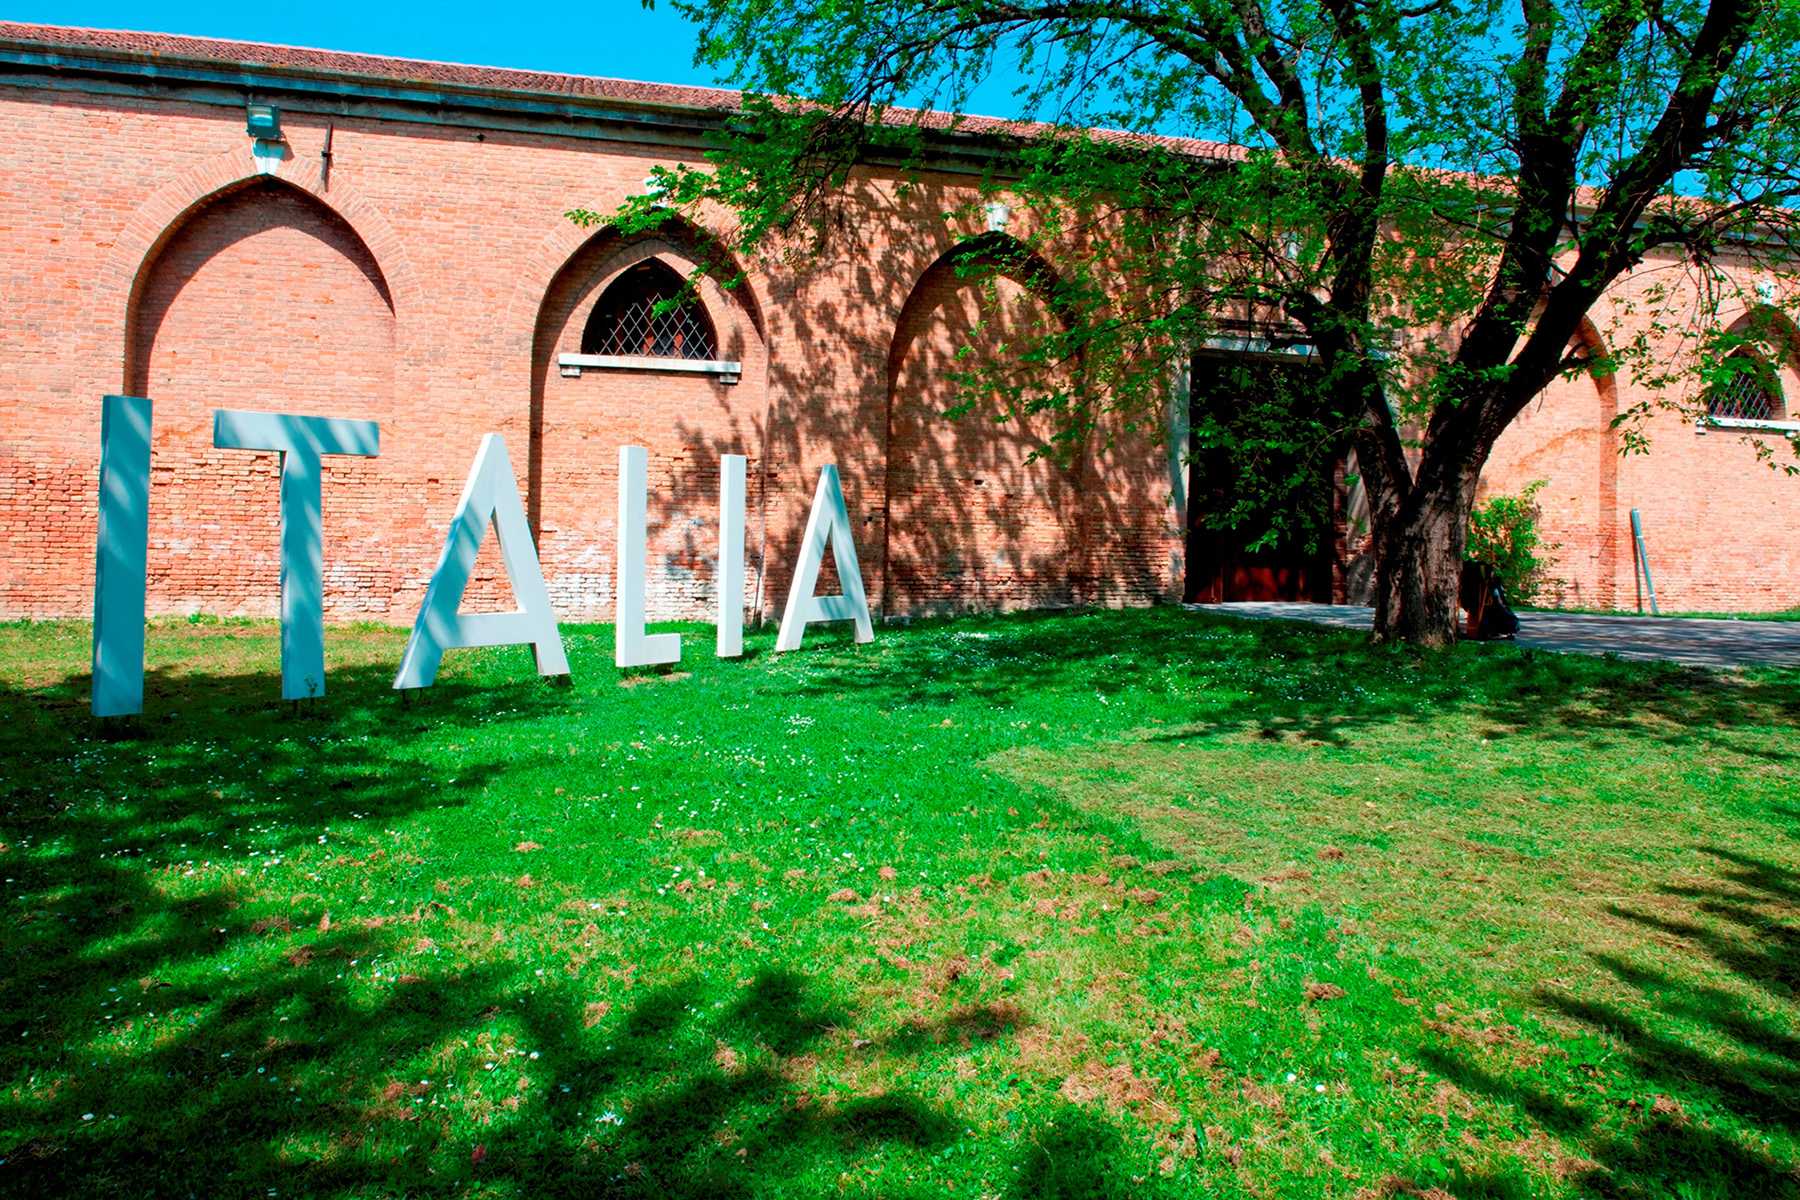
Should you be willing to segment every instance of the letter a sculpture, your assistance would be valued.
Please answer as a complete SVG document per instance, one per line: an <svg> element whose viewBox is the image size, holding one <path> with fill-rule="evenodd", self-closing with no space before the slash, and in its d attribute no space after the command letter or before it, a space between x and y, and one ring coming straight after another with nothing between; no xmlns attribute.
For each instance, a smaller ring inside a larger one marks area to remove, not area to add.
<svg viewBox="0 0 1800 1200"><path fill-rule="evenodd" d="M444 651L448 648L531 644L540 676L566 676L570 670L503 437L497 433L484 436L448 532L445 546L431 580L393 685L396 690L432 685ZM508 579L521 608L516 612L468 614L457 612L490 520L495 528Z"/></svg>
<svg viewBox="0 0 1800 1200"><path fill-rule="evenodd" d="M776 643L777 651L799 650L807 623L854 620L856 643L873 641L873 629L843 494L835 465L823 466ZM828 542L831 549L843 590L841 595L820 597L813 594Z"/></svg>

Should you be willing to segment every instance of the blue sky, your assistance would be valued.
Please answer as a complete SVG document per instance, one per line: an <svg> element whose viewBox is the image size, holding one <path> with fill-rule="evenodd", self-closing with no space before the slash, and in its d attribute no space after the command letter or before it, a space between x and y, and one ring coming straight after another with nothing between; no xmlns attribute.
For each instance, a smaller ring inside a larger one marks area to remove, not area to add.
<svg viewBox="0 0 1800 1200"><path fill-rule="evenodd" d="M186 2L82 0L13 0L5 15L15 21L196 35L466 63L676 83L712 84L710 73L693 67L693 29L664 6L648 13L637 0L599 0L567 6L538 3L495 4L448 0L428 4L343 0L190 0Z"/></svg>

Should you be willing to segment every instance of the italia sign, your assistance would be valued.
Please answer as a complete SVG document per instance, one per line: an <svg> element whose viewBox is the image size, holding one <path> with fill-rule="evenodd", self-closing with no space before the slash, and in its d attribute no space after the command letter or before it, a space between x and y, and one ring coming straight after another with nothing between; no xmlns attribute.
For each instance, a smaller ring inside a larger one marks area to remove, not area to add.
<svg viewBox="0 0 1800 1200"><path fill-rule="evenodd" d="M423 688L432 685L445 649L520 644L531 646L540 676L567 675L569 666L503 438L488 433L478 450L396 674L394 689ZM377 422L218 409L214 415L214 447L280 454L280 585L282 698L295 701L325 693L321 463L323 455L378 456L380 437ZM94 620L92 713L103 718L140 713L143 700L152 402L142 397L106 396L103 401ZM853 620L856 642L872 641L873 629L836 466L823 466L777 638L776 650L798 650L807 624ZM624 445L619 450L619 506L615 661L620 668L676 662L681 654L680 635L646 633L647 449ZM732 658L742 653L747 458L730 454L721 456L717 598L717 655ZM458 611L482 542L491 523L519 610L472 614ZM813 594L828 545L842 581L843 594L819 597Z"/></svg>

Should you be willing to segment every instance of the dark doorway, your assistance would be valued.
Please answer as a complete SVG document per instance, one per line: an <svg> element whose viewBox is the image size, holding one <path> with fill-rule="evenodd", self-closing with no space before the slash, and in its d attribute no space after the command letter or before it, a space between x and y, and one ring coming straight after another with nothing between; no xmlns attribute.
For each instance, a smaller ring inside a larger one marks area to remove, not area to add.
<svg viewBox="0 0 1800 1200"><path fill-rule="evenodd" d="M1185 598L1188 602L1283 601L1330 603L1342 597L1343 438L1320 401L1317 369L1303 358L1283 356L1220 355L1195 358L1190 391L1189 450L1190 460Z"/></svg>

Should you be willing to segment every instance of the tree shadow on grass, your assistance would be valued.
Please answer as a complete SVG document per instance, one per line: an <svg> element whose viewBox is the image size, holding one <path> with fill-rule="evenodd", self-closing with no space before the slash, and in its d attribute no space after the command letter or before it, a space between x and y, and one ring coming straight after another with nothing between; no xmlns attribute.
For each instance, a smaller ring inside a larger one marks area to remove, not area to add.
<svg viewBox="0 0 1800 1200"><path fill-rule="evenodd" d="M1800 756L1768 745L1752 728L1769 724L1800 725L1800 670L1765 671L1740 678L1668 663L1635 662L1493 644L1466 644L1448 652L1416 654L1403 648L1341 643L1352 635L1291 629L1265 637L1267 679L1253 694L1227 703L1193 730L1202 737L1252 724L1329 743L1357 731L1452 712L1466 712L1490 724L1483 735L1495 740L1523 736L1582 745L1618 739L1720 750L1772 762L1793 762ZM1316 681L1320 673L1342 676L1336 688Z"/></svg>
<svg viewBox="0 0 1800 1200"><path fill-rule="evenodd" d="M0 810L11 845L3 858L7 929L0 955L0 1076L19 1088L0 1102L0 1190L23 1186L16 1194L98 1194L128 1175L156 1193L188 1195L182 1176L224 1187L229 1166L212 1175L198 1166L212 1147L231 1156L285 1128L310 1126L326 1101L315 1097L267 1099L268 1079L340 1056L343 1043L305 1037L300 1031L354 1028L361 1019L330 968L371 956L385 943L378 924L327 926L290 961L264 943L270 934L325 917L319 898L301 895L267 920L246 904L263 868L314 842L321 825L353 816L376 823L461 801L507 767L502 761L468 763L453 782L432 768L384 769L384 740L415 727L397 711L385 666L334 670L331 699L298 716L272 699L270 674L148 673L146 715L112 741L85 715L84 676L41 691L0 690ZM386 1035L397 1053L440 1032L445 1018L420 1013L418 992L397 1000ZM372 856L369 877L405 893L415 865ZM164 1019L149 1047L134 1033L158 1012ZM211 861L215 882L195 888L183 884ZM144 1175L164 1151L173 1157Z"/></svg>
<svg viewBox="0 0 1800 1200"><path fill-rule="evenodd" d="M1005 709L1048 692L1110 696L1129 689L1168 699L1168 716L1192 723L1157 735L1157 740L1185 742L1254 729L1336 745L1357 733L1459 710L1490 723L1489 737L1529 736L1580 743L1616 738L1716 749L1773 762L1791 762L1800 756L1768 745L1754 730L1771 723L1800 725L1800 670L1766 670L1733 677L1698 668L1547 652L1501 644L1465 644L1452 651L1421 653L1405 647L1374 645L1364 633L1287 621L1263 621L1167 608L1077 614L1022 613L982 620L921 621L836 664L819 662L793 686L804 695L861 694L884 706L934 706L972 698Z"/></svg>
<svg viewBox="0 0 1800 1200"><path fill-rule="evenodd" d="M399 751L414 732L533 720L567 701L534 681L494 688L440 686L425 709L397 706L385 667L334 671L330 700L308 716L248 696L268 688L268 675L181 676L129 740L98 740L77 699L0 690L0 811L4 812L5 931L0 968L0 1196L458 1196L481 1190L548 1196L735 1196L789 1194L789 1182L820 1170L833 1177L879 1150L934 1154L967 1136L955 1108L900 1090L836 1100L810 1095L785 1066L814 1052L855 1017L802 971L772 964L745 980L683 979L598 1016L579 980L445 954L412 976L391 965L428 934L450 946L459 935L452 907L437 901L429 865L362 846L333 862L396 903L364 918L328 914L322 895L263 896L258 871L313 845L322 823L357 815L375 827L428 809L465 803L514 765L505 753L459 759L454 774ZM955 1043L919 1050L948 1057Z"/></svg>
<svg viewBox="0 0 1800 1200"><path fill-rule="evenodd" d="M1057 621L1023 617L922 630L923 644L894 652L860 685L897 701L944 702L968 693L1004 706L1044 689L1167 689L1174 717L1188 687L1207 689L1192 725L1152 735L1155 741L1182 743L1255 730L1337 744L1390 727L1460 711L1488 724L1484 738L1527 737L1574 752L1612 740L1789 764L1797 756L1764 732L1800 724L1800 671L1770 670L1731 675L1667 664L1629 662L1500 646L1466 646L1442 655L1371 646L1352 632L1151 612ZM1800 1042L1781 1017L1724 990L1697 986L1618 958L1598 958L1621 988L1640 992L1658 1015L1641 1020L1615 1004L1546 988L1537 1004L1618 1040L1636 1098L1600 1098L1555 1060L1539 1075L1498 1074L1446 1043L1427 1048L1427 1064L1459 1086L1517 1106L1597 1162L1583 1189L1596 1194L1652 1195L1663 1180L1680 1195L1800 1195L1800 1177L1756 1148L1763 1135L1785 1138L1800 1132ZM1610 914L1697 948L1733 974L1786 1003L1800 986L1800 940L1790 918L1800 898L1800 875L1727 849L1703 848L1727 866L1726 883L1714 888L1666 888L1694 902L1699 920L1685 921L1614 904ZM1517 1178L1460 1176L1447 1182L1456 1195L1523 1195ZM1737 1051L1712 1052L1683 1038L1681 1028L1697 1024ZM1655 1096L1681 1096L1704 1117L1651 1111ZM820 688L855 689L859 671L822 675Z"/></svg>
<svg viewBox="0 0 1800 1200"><path fill-rule="evenodd" d="M1764 1130L1800 1135L1800 1038L1778 1016L1740 994L1603 953L1591 957L1649 1012L1629 1013L1623 1004L1573 995L1561 989L1538 988L1535 1004L1606 1035L1622 1048L1627 1090L1586 1087L1579 1067L1548 1065L1529 1080L1502 1078L1443 1043L1426 1047L1426 1064L1462 1088L1513 1104L1584 1150L1602 1168L1585 1177L1586 1189L1601 1195L1636 1195L1647 1180L1667 1180L1682 1195L1800 1196L1800 1178L1793 1163L1781 1164L1747 1146ZM1665 893L1686 898L1718 924L1679 920L1612 904L1612 915L1704 956L1777 1002L1792 1000L1792 982L1800 977L1800 937L1781 919L1796 901L1795 872L1750 856L1710 847L1699 848L1734 866L1721 887L1665 887ZM1704 1031L1698 1040L1683 1029Z"/></svg>
<svg viewBox="0 0 1800 1200"><path fill-rule="evenodd" d="M386 688L384 668L339 671L333 681L340 696L329 710L297 717L271 703L245 705L234 697L270 681L260 676L184 676L176 699L186 711L170 722L153 706L132 738L101 741L92 722L18 693L0 691L0 758L10 764L0 783L0 813L19 844L5 860L10 926L4 950L8 969L0 1000L11 1015L19 996L50 987L65 996L94 982L133 978L171 956L216 955L251 937L250 920L237 915L239 878L314 841L323 823L353 818L377 822L462 802L509 767L505 760L465 763L454 778L415 762L398 771L382 761L387 739L426 727L400 716ZM166 882L212 860L246 864L206 894L174 896ZM409 865L396 860L375 873L398 885ZM532 704L524 698L510 715L490 719L529 720ZM0 1025L16 1039L21 1029Z"/></svg>
<svg viewBox="0 0 1800 1200"><path fill-rule="evenodd" d="M1021 1163L1018 1178L1006 1194L1010 1200L1104 1200L1134 1195L1136 1184L1111 1167L1122 1155L1121 1137L1117 1129L1088 1110L1070 1108L1051 1115L1029 1130L1029 1148Z"/></svg>
<svg viewBox="0 0 1800 1200"><path fill-rule="evenodd" d="M734 1066L689 1033L698 1013L732 990L695 980L649 991L618 1018L585 1029L578 988L565 983L522 992L503 974L476 970L403 988L373 1008L352 998L328 972L271 970L236 974L222 1015L40 1103L11 1105L0 1191L18 1196L150 1195L464 1195L472 1188L546 1196L726 1197L791 1193L786 1185L828 1164L834 1176L881 1147L938 1152L965 1136L955 1110L902 1091L821 1103L783 1075L781 1054ZM489 1022L511 1022L522 1045L545 1047L529 1067L530 1090L472 1097L494 1109L489 1123L452 1129L433 1100L467 1092L439 1074L414 1086L403 1065L479 1031ZM1073 1110L1066 1120L1099 1131L1073 1147L1065 1136L1033 1139L1025 1146L1017 1198L1126 1195L1116 1161L1128 1154L1116 1130ZM813 986L798 972L776 967L739 989L719 1030L747 1039L772 1031L797 1055L816 1048L846 1014L813 999ZM318 1094L292 1095L281 1083L310 1072L310 1078L342 1074L341 1083ZM331 955L369 952L366 938ZM84 1121L83 1112L105 1114L101 1124Z"/></svg>
<svg viewBox="0 0 1800 1200"><path fill-rule="evenodd" d="M1427 1047L1419 1055L1424 1065L1462 1089L1518 1108L1568 1144L1582 1147L1589 1165L1571 1161L1562 1169L1578 1180L1588 1194L1620 1197L1656 1194L1784 1198L1800 1195L1800 1185L1791 1168L1752 1151L1725 1134L1697 1122L1652 1113L1611 1133L1597 1128L1609 1115L1606 1099L1582 1097L1579 1077L1557 1092L1545 1085L1505 1078L1443 1046ZM1646 1193L1647 1182L1658 1181L1666 1190Z"/></svg>

